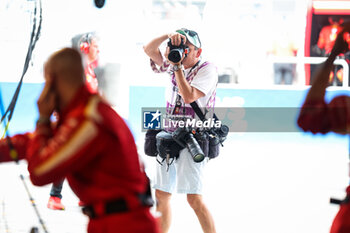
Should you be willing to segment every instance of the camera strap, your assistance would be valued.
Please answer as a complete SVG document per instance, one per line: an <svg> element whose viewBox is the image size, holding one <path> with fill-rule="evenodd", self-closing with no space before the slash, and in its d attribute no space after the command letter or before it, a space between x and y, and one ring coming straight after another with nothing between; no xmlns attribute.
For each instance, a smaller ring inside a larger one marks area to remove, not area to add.
<svg viewBox="0 0 350 233"><path fill-rule="evenodd" d="M200 109L196 101L195 101L191 103L190 104L192 108L200 119L200 120L204 122L205 121L206 121L205 115L203 113ZM213 116L216 122L218 119L215 113L214 112Z"/></svg>
<svg viewBox="0 0 350 233"><path fill-rule="evenodd" d="M205 121L206 120L205 116L201 110L200 109L196 101L195 101L191 103L190 104L192 108L200 119L201 121Z"/></svg>

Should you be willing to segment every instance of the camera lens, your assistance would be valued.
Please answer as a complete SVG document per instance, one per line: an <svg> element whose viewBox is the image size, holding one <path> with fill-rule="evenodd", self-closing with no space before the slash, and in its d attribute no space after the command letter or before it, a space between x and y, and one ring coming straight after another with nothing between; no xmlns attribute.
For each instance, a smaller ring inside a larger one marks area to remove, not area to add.
<svg viewBox="0 0 350 233"><path fill-rule="evenodd" d="M188 128L178 128L172 133L172 137L178 144L182 146L182 148L187 147L195 163L196 162L200 162L204 160L205 156L205 155L198 142L194 136L190 131Z"/></svg>
<svg viewBox="0 0 350 233"><path fill-rule="evenodd" d="M221 135L226 136L227 136L227 135L229 131L229 127L225 125L223 125L221 126L219 131Z"/></svg>
<svg viewBox="0 0 350 233"><path fill-rule="evenodd" d="M175 63L177 63L181 60L183 51L183 49L174 49L170 51L168 57L169 60Z"/></svg>
<svg viewBox="0 0 350 233"><path fill-rule="evenodd" d="M192 133L188 133L187 135L186 142L187 147L192 157L195 162L199 162L203 161L205 156L197 141L194 137Z"/></svg>
<svg viewBox="0 0 350 233"><path fill-rule="evenodd" d="M182 57L186 47L183 42L183 40L181 40L181 44L178 46L173 45L170 39L169 38L168 45L169 49L170 49L168 56L168 60L174 63L177 63L181 61Z"/></svg>
<svg viewBox="0 0 350 233"><path fill-rule="evenodd" d="M202 162L204 159L204 154L198 154L194 156L193 155L193 160L196 162Z"/></svg>
<svg viewBox="0 0 350 233"><path fill-rule="evenodd" d="M98 8L102 8L104 6L105 2L105 0L95 0L94 3L95 1L95 6Z"/></svg>

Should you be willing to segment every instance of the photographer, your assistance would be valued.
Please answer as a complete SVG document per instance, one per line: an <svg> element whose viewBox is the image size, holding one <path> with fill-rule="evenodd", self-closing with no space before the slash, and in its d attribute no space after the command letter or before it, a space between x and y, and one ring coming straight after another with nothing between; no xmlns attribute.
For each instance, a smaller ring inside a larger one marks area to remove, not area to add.
<svg viewBox="0 0 350 233"><path fill-rule="evenodd" d="M350 97L343 95L333 98L330 103L326 103L325 98L326 89L329 84L329 76L333 68L333 63L338 55L349 51L349 45L344 39L350 31L350 23L345 23L342 31L338 35L332 50L328 58L318 69L314 77L314 81L308 93L305 101L302 107L298 120L298 125L305 131L309 131L315 134L319 132L323 134L330 132L333 132L341 134L350 134ZM330 233L346 233L350 232L350 204L349 200L350 196L350 185L347 189L347 198L341 204L340 209L333 222Z"/></svg>
<svg viewBox="0 0 350 233"><path fill-rule="evenodd" d="M216 86L218 81L218 74L214 65L206 61L201 61L202 46L198 34L194 31L182 28L178 30L174 33L163 35L154 39L144 46L144 50L151 60L151 67L155 73L166 72L170 75L169 86L167 92L166 106L168 119L180 115L185 115L195 119L195 114L192 108L189 104L196 101L199 107L209 109L213 109L215 101ZM195 162L187 148L180 150L178 158L172 164L167 164L164 160L157 165L157 174L154 183L154 188L156 189L157 209L161 214L160 220L162 233L168 232L171 221L171 215L170 200L173 192L183 193L187 194L187 200L197 216L202 228L205 233L212 233L216 232L213 218L212 217L202 198L202 179L204 166L207 162L207 158L200 162ZM169 43L163 56L159 49L163 42ZM175 131L176 127L169 126L165 130L169 132ZM157 161L162 161L158 157Z"/></svg>
<svg viewBox="0 0 350 233"><path fill-rule="evenodd" d="M19 147L19 154L26 154L31 181L35 185L42 186L66 178L74 192L86 205L83 209L83 213L89 217L88 232L93 233L118 232L133 233L159 233L157 223L149 210L150 206L149 185L148 180L140 164L135 143L132 134L123 120L99 95L90 93L86 86L84 72L79 52L70 48L64 48L51 55L44 67L45 79L45 85L37 103L40 116L37 122L35 131L33 135L24 135L13 142L15 148ZM51 117L55 110L58 115L58 121L56 129L52 126ZM9 155L0 156L8 161ZM0 152L7 151L0 147ZM4 145L4 140L0 145Z"/></svg>

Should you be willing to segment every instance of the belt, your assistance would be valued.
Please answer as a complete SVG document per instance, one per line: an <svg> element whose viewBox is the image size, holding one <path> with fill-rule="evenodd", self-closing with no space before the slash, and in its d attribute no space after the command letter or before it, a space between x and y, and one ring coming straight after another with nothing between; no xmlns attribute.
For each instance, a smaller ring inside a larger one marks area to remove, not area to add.
<svg viewBox="0 0 350 233"><path fill-rule="evenodd" d="M82 209L83 214L84 214L93 219L107 215L112 214L122 213L130 211L131 209L128 205L127 201L122 198L114 200L110 201L101 204L84 206ZM139 199L139 207L151 207L153 204L153 200L151 196L142 194L137 196L137 199Z"/></svg>
<svg viewBox="0 0 350 233"><path fill-rule="evenodd" d="M95 205L96 206L91 205L85 206L82 208L82 212L86 215L91 218L96 218L101 216L102 215L106 215L116 213L121 213L129 211L129 209L127 203L124 199L119 199L111 201L110 201L103 204L99 206Z"/></svg>
<svg viewBox="0 0 350 233"><path fill-rule="evenodd" d="M350 195L349 194L344 198L346 199L341 200L333 198L330 198L330 203L332 204L336 204L340 205L349 203L350 199Z"/></svg>

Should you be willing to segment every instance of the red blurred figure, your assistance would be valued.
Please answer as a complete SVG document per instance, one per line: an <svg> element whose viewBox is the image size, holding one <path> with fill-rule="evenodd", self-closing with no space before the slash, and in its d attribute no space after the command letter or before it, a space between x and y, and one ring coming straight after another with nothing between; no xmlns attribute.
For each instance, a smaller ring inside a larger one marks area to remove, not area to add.
<svg viewBox="0 0 350 233"><path fill-rule="evenodd" d="M34 133L14 136L12 141L13 147L17 149L21 158L26 158L32 184L41 186L66 178L75 194L87 205L82 210L89 218L88 233L115 233L119 232L132 233L159 233L158 227L154 218L150 213L149 182L140 164L135 143L131 133L124 121L99 95L90 93L85 84L85 77L80 55L75 49L65 48L55 53L50 57L45 65L45 85L37 103L40 116ZM7 161L11 160L7 142L3 139L0 144L0 161ZM57 128L52 127L51 116L55 110L58 116Z"/></svg>
<svg viewBox="0 0 350 233"><path fill-rule="evenodd" d="M331 16L328 19L330 25L324 26L321 30L319 36L319 38L317 44L317 53L321 55L328 56L330 53L333 47L338 34L343 28L342 24L343 24L344 20L340 18L338 22L333 20ZM343 79L343 69L338 66L331 72L329 78L329 82L330 84L334 83L339 86L342 85ZM350 38L348 34L344 34L345 39L349 42ZM343 53L339 54L337 56L344 57Z"/></svg>
<svg viewBox="0 0 350 233"><path fill-rule="evenodd" d="M96 69L98 65L98 61L99 49L97 37L92 33L85 33L81 38L79 42L79 48L83 56L84 69L86 78L86 84L88 88L89 91L93 93L98 93L98 84L95 72L94 73L95 67Z"/></svg>
<svg viewBox="0 0 350 233"><path fill-rule="evenodd" d="M346 40L344 40L344 35L350 31L350 22L344 25L343 31L339 32L331 52L327 60L317 71L314 77L314 81L309 91L300 113L298 120L298 125L305 131L309 131L315 134L319 132L324 134L329 132L333 132L341 134L350 134L350 96L346 96L344 95L335 97L330 103L325 103L325 94L330 74L333 69L333 63L337 56L349 50L349 46ZM340 209L333 222L330 233L350 233L350 202L348 201L340 205ZM350 185L347 189L347 197L350 198Z"/></svg>
<svg viewBox="0 0 350 233"><path fill-rule="evenodd" d="M96 77L95 70L98 66L99 52L98 40L97 36L93 33L87 33L82 35L78 41L78 48L82 55L83 60L84 70L86 81L85 79L87 89L92 93L99 93L98 88L98 82ZM50 192L50 197L47 206L49 209L56 210L64 210L65 208L61 201L62 197L62 191L64 179L60 181L56 182L52 185ZM79 201L79 206L83 206L85 204L81 201Z"/></svg>
<svg viewBox="0 0 350 233"><path fill-rule="evenodd" d="M329 55L334 45L334 43L338 34L342 29L341 23L342 24L343 23L343 19L340 19L339 22L333 21L334 20L330 17L328 18L330 25L325 26L321 29L318 40L317 45L320 49L325 50L325 55Z"/></svg>

